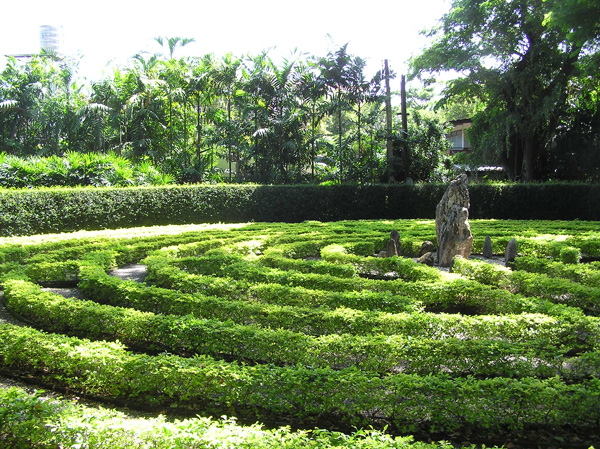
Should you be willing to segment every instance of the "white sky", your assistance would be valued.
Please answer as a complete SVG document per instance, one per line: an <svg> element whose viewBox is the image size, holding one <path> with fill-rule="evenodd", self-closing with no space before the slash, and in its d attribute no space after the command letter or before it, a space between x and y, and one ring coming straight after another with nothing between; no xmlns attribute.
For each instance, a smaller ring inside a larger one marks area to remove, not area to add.
<svg viewBox="0 0 600 449"><path fill-rule="evenodd" d="M89 79L101 78L108 62L112 60L124 64L128 58L141 51L160 52L160 46L153 40L156 36L194 38L195 42L176 52L175 56L201 56L208 53L222 55L229 52L239 56L248 53L255 55L266 49L273 48L269 53L274 59L289 55L294 48L321 57L347 43L349 53L367 59L367 76L373 75L382 65L384 59L389 59L391 69L398 74L406 72L406 63L410 56L418 54L428 40L418 32L435 26L441 16L450 9L450 0L381 0L377 1L327 0L212 0L102 0L95 2L64 0L12 0L3 2L0 8L2 23L0 30L0 68L4 66L2 55L32 53L39 51L39 26L45 25L61 26L64 34L61 49L65 54L82 56L78 72Z"/></svg>

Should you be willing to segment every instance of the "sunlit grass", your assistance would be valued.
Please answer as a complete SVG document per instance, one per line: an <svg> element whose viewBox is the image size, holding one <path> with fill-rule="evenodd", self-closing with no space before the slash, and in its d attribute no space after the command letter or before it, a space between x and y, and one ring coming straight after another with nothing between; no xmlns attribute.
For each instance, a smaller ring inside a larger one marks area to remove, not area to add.
<svg viewBox="0 0 600 449"><path fill-rule="evenodd" d="M240 229L250 224L244 223L227 224L220 223L216 224L200 224L180 225L158 226L125 228L110 230L84 231L85 230L68 233L44 234L28 236L6 237L0 237L0 245L9 244L32 245L78 239L103 238L125 239L136 237L148 237L162 235L173 235L188 232L196 232L210 230L220 230L224 231L234 229Z"/></svg>

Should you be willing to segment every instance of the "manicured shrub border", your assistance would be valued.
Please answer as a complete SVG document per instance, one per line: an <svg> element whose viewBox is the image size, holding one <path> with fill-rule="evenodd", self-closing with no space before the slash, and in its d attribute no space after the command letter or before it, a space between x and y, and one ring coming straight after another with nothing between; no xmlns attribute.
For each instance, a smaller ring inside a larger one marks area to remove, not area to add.
<svg viewBox="0 0 600 449"><path fill-rule="evenodd" d="M600 314L600 287L583 285L561 277L550 276L543 273L535 273L523 271L508 271L484 262L480 262L462 259L458 259L454 264L453 270L470 278L498 288L504 288L531 297L541 297L557 303L562 303L582 309L588 314L596 316ZM592 272L596 270L588 268L585 272Z"/></svg>
<svg viewBox="0 0 600 449"><path fill-rule="evenodd" d="M443 282L435 281L431 282L421 281L408 282L398 279L388 281L359 278L339 278L334 276L278 270L243 261L238 261L225 266L223 258L219 257L173 259L168 253L159 251L144 259L148 272L147 280L157 286L194 294L199 293L235 299L247 293L261 302L283 305L311 304L332 307L349 307L361 310L373 310L392 313L417 311L425 306L426 310L445 311L458 308L470 314L544 313L552 316L569 315L583 315L579 309L544 298L529 298L468 279L459 279ZM202 269L204 274L199 275L191 273L185 269Z"/></svg>
<svg viewBox="0 0 600 449"><path fill-rule="evenodd" d="M35 190L0 190L0 229L3 235L25 235L82 229L97 229L170 224L261 221L268 222L300 222L306 220L328 221L366 219L434 218L435 208L447 185L410 185L325 186L300 185L296 186L218 185L117 188L43 189ZM600 185L555 183L549 184L476 185L470 186L471 204L471 218L571 220L600 220Z"/></svg>
<svg viewBox="0 0 600 449"><path fill-rule="evenodd" d="M394 437L377 430L362 430L347 434L319 429L308 431L292 430L288 427L266 429L258 425L243 425L225 417L220 420L200 417L184 419L168 420L162 415L155 418L132 417L122 412L89 406L55 397L47 397L43 391L27 392L19 387L0 389L0 442L7 447L16 448L46 447L93 448L100 447L126 449L137 449L141 447L151 447L155 449L205 449L209 447L226 447L230 449L315 449L347 448L352 449L458 449L450 443L424 443L416 441L411 437Z"/></svg>
<svg viewBox="0 0 600 449"><path fill-rule="evenodd" d="M595 379L575 384L565 384L557 378L485 379L405 375L374 377L354 369L336 371L325 368L296 367L280 368L269 365L248 366L221 362L202 355L187 359L171 355L150 356L128 352L118 343L95 342L8 325L0 325L0 369L40 378L51 385L88 395L160 406L176 406L213 414L234 413L239 416L251 415L257 419L269 419L271 414L290 415L302 420L328 416L350 426L388 425L396 432L413 432L422 429L438 431L458 431L466 427L483 431L500 431L541 427L591 429L598 428L600 412L596 406L600 398L600 383ZM348 401L348 391L354 392Z"/></svg>
<svg viewBox="0 0 600 449"><path fill-rule="evenodd" d="M539 314L497 315L466 316L457 314L445 314L421 312L413 313L389 313L340 307L331 309L322 306L313 308L282 306L202 295L190 295L129 281L124 281L106 274L103 270L93 266L86 266L81 269L82 279L78 284L87 297L104 304L169 315L190 315L200 318L215 319L243 324L253 324L276 329L282 328L314 335L345 333L356 335L367 335L375 332L380 335L400 335L438 339L448 337L502 339L517 342L525 342L533 337L546 340L551 345L566 345L576 351L585 351L600 348L596 345L600 340L600 322L598 318L575 314L571 317L564 315L557 317Z"/></svg>
<svg viewBox="0 0 600 449"><path fill-rule="evenodd" d="M354 367L363 371L383 374L397 371L423 375L434 372L447 372L454 376L474 375L481 377L497 376L517 378L531 376L540 378L558 376L571 379L600 375L600 353L586 352L583 357L568 357L566 353L572 350L561 343L560 347L549 345L545 339L529 339L526 343L492 339L460 339L456 338L432 339L397 335L387 336L357 336L348 334L314 337L281 329L263 329L256 326L183 316L161 315L65 298L59 295L41 291L35 284L22 281L5 281L4 286L6 307L14 314L48 331L121 342L138 351L164 351L179 355L207 354L214 357L280 365L301 365L336 369Z"/></svg>

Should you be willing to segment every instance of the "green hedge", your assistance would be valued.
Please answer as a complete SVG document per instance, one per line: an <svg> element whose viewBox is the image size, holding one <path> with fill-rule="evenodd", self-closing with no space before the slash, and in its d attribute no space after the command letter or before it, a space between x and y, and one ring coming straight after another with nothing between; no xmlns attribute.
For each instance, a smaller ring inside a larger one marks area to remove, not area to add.
<svg viewBox="0 0 600 449"><path fill-rule="evenodd" d="M142 261L147 265L148 275L145 281L160 287L178 290L187 293L198 293L236 299L245 295L262 302L281 305L290 305L340 307L396 313L420 311L424 305L428 311L460 311L464 313L491 314L542 313L553 316L582 315L581 309L565 304L557 303L550 298L529 298L468 279L457 279L443 282L433 281L376 280L361 278L339 278L334 276L279 270L261 266L247 261L240 261L226 265L219 263L224 259L208 257L173 259L164 251L158 251ZM206 274L196 274L185 271L182 266L191 270L200 269Z"/></svg>
<svg viewBox="0 0 600 449"><path fill-rule="evenodd" d="M319 429L308 431L299 431L284 427L268 429L256 424L244 426L229 418L216 419L201 417L171 420L161 415L157 417L133 417L124 412L85 405L73 400L47 396L43 390L33 392L14 387L0 390L0 440L2 446L16 449L47 448L97 448L130 449L148 448L159 449L201 449L221 447L231 449L345 449L459 449L449 442L429 443L414 441L413 437L394 437L377 430L360 430L347 434ZM473 449L470 443L462 449Z"/></svg>
<svg viewBox="0 0 600 449"><path fill-rule="evenodd" d="M129 352L119 343L95 342L8 325L0 325L0 369L35 378L53 386L82 394L161 407L172 407L221 416L225 414L262 420L278 415L292 416L308 424L329 417L350 427L385 426L392 432L439 431L451 432L468 429L473 431L486 432L551 429L557 431L562 428L589 434L599 430L600 410L597 406L600 396L600 382L594 378L575 384L568 384L555 377L546 379L525 378L521 379L496 378L487 379L405 375L372 376L354 368L336 371L326 368L302 367L276 367L272 365L247 365L217 361L207 356L187 358L166 354L151 356Z"/></svg>
<svg viewBox="0 0 600 449"><path fill-rule="evenodd" d="M597 284L593 287L577 283L562 277L558 277L554 274L548 275L541 273L533 273L525 271L512 271L487 263L459 258L454 262L453 271L469 278L487 285L508 289L513 292L522 294L531 297L539 297L557 303L579 308L587 314L596 316L600 315L600 288Z"/></svg>
<svg viewBox="0 0 600 449"><path fill-rule="evenodd" d="M78 284L86 296L96 302L161 314L172 315L191 315L198 318L214 319L242 324L254 324L275 329L286 329L311 335L340 334L366 335L375 333L379 335L400 335L438 339L444 338L491 339L502 339L515 342L524 342L531 338L544 339L551 345L563 344L580 351L600 349L600 323L598 318L578 315L555 317L539 314L465 316L458 314L437 314L424 312L408 313L387 313L338 307L331 310L325 307L293 307L199 295L192 295L150 286L132 281L125 281L107 274L100 267L86 266L81 269L83 280Z"/></svg>
<svg viewBox="0 0 600 449"><path fill-rule="evenodd" d="M206 354L214 357L256 363L272 363L278 365L325 367L337 369L354 367L366 372L383 374L397 372L425 375L434 372L447 372L455 376L474 375L480 377L536 377L541 378L557 376L570 379L582 379L600 375L600 353L588 352L580 357L567 357L572 348L560 342L559 346L550 345L546 339L531 339L525 343L491 339L473 339L455 338L435 339L398 335L372 335L358 336L347 334L315 337L282 329L266 329L253 325L241 325L226 321L200 319L190 316L157 315L153 313L97 304L91 301L67 299L57 294L43 291L34 284L22 281L6 281L4 285L6 307L15 315L31 322L47 331L72 334L82 337L119 341L134 349L152 353L159 351L182 355Z"/></svg>
<svg viewBox="0 0 600 449"><path fill-rule="evenodd" d="M0 232L3 236L61 232L83 229L97 229L170 224L259 221L300 222L306 220L332 221L351 219L432 218L447 185L413 185L325 186L301 185L295 186L219 185L118 188L44 189L34 190L0 190ZM570 184L516 184L512 185L475 185L470 187L471 203L471 218L594 220L600 220L600 185Z"/></svg>
<svg viewBox="0 0 600 449"><path fill-rule="evenodd" d="M520 254L553 258L536 273L512 273L468 261L455 265L468 279L418 265L409 259L368 257L384 245L391 229L398 229L410 253L434 233L433 220L395 220L215 225L135 229L13 239L0 248L0 275L8 308L46 330L66 332L68 337L0 325L0 371L47 387L129 405L262 420L272 420L300 427L322 426L342 430L371 425L394 433L453 432L518 434L524 429L539 433L593 435L600 429L600 416L597 407L600 390L600 318L586 315L599 298L594 282L598 264L565 263L565 251L588 258L600 253L597 222L473 220L479 247L489 234L495 245L510 236L517 238ZM89 301L67 300L24 280L42 282L59 279L78 281ZM149 268L146 283L125 282L108 276L109 268L144 259ZM584 277L590 284L574 291L567 285ZM74 337L117 339L122 343L92 342ZM151 282L180 290L169 291L152 286ZM396 273L384 282L380 274Z"/></svg>

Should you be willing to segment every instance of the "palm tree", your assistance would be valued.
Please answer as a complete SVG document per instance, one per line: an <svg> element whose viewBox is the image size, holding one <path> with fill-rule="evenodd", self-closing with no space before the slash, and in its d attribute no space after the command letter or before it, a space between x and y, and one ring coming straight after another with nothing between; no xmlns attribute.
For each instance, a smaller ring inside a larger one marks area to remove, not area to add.
<svg viewBox="0 0 600 449"><path fill-rule="evenodd" d="M229 174L229 181L232 182L233 170L233 162L235 158L237 177L241 181L242 173L242 161L243 157L242 152L244 139L239 131L243 128L242 123L237 114L234 121L234 111L236 90L239 86L239 74L242 61L230 54L226 54L222 59L220 64L213 69L212 76L216 84L217 93L222 99L225 105L226 119L220 121L219 133L220 133L219 145L226 147Z"/></svg>
<svg viewBox="0 0 600 449"><path fill-rule="evenodd" d="M319 127L327 112L327 106L323 99L327 91L327 86L324 78L314 71L314 67L303 66L300 84L300 89L301 106L308 115L310 127L308 131L308 144L310 148L310 156L311 180L315 181L315 163L317 155L316 151L322 141L322 135L319 131Z"/></svg>
<svg viewBox="0 0 600 449"><path fill-rule="evenodd" d="M352 56L347 53L347 43L336 51L328 54L325 58L321 58L319 65L321 69L321 74L329 91L331 110L336 112L337 118L337 142L338 144L337 153L340 180L344 180L344 169L343 162L344 158L343 139L343 135L344 131L342 117L343 112L347 109L347 101L346 92L350 84Z"/></svg>
<svg viewBox="0 0 600 449"><path fill-rule="evenodd" d="M174 60L174 53L177 48L181 48L191 43L195 42L195 39L191 38L171 37L172 38L160 37L156 37L154 40L164 48L166 44L168 48L168 60Z"/></svg>

